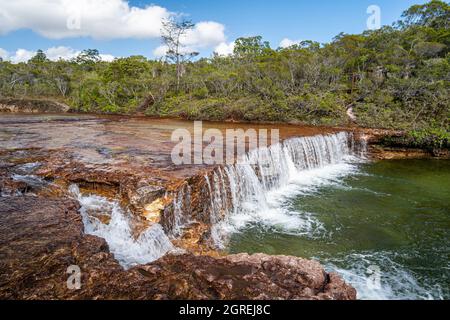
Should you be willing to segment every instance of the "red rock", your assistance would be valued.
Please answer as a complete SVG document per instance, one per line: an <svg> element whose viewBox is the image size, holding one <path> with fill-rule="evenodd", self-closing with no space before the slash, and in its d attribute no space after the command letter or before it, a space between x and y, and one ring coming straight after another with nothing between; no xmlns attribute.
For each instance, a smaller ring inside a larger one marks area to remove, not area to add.
<svg viewBox="0 0 450 320"><path fill-rule="evenodd" d="M77 210L79 205L73 200L24 196L20 197L0 198L0 299L7 299L356 299L356 292L352 287L344 283L340 277L334 274L327 274L318 262L292 257L242 254L218 258L188 254L178 255L168 255L155 262L125 271L109 252L107 243L102 239L84 234L81 218ZM66 283L68 277L67 268L72 265L79 265L81 272L81 290L68 290Z"/></svg>

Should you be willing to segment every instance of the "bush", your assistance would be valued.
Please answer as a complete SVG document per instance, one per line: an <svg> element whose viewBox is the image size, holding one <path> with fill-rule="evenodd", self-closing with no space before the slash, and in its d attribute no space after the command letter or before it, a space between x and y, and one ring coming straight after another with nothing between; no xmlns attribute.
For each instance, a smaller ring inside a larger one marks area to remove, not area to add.
<svg viewBox="0 0 450 320"><path fill-rule="evenodd" d="M448 130L444 130L440 128L426 128L424 129L409 131L404 134L400 136L390 136L382 138L381 144L390 147L400 147L415 148L419 148L431 151L438 149L450 149L450 134Z"/></svg>
<svg viewBox="0 0 450 320"><path fill-rule="evenodd" d="M426 129L418 130L409 132L407 136L411 141L412 145L417 147L429 149L436 149L449 148L450 136L449 131L441 128L428 128Z"/></svg>

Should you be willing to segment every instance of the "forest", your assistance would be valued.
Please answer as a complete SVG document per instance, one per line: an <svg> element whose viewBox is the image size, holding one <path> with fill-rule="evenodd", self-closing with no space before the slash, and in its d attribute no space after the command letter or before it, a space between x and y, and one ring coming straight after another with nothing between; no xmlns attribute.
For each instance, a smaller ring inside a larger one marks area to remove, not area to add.
<svg viewBox="0 0 450 320"><path fill-rule="evenodd" d="M88 49L72 60L50 61L41 50L28 62L15 64L0 60L0 98L29 99L50 99L68 104L74 112L141 114L156 117L172 117L201 120L258 121L301 123L316 125L357 125L365 127L398 129L407 132L418 144L429 143L440 146L449 142L450 108L449 94L450 74L450 5L444 1L433 0L423 5L414 5L405 11L399 21L392 25L358 34L339 34L329 43L323 44L312 41L305 41L287 48L273 48L260 36L236 39L233 55L226 56L214 55L208 58L198 58L195 53L187 53L181 48L172 49L161 60L150 60L143 56L117 58L111 62L101 61L98 49ZM188 21L180 24L173 23L166 28L190 28ZM169 32L162 39L167 45L172 40ZM355 116L352 120L348 115L349 109Z"/></svg>

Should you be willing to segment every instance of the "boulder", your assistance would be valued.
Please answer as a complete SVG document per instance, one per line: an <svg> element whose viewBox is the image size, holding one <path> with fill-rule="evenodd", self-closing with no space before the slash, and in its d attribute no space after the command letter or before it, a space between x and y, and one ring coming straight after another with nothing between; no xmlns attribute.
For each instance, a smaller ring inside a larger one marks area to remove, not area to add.
<svg viewBox="0 0 450 320"><path fill-rule="evenodd" d="M0 299L227 299L356 299L356 291L336 274L327 274L318 262L293 257L241 254L217 258L190 254L169 254L155 262L125 270L118 263L110 252L105 240L85 234L77 202L67 198L38 197L26 195L0 198ZM81 272L79 289L71 289L67 285L71 266L77 266Z"/></svg>

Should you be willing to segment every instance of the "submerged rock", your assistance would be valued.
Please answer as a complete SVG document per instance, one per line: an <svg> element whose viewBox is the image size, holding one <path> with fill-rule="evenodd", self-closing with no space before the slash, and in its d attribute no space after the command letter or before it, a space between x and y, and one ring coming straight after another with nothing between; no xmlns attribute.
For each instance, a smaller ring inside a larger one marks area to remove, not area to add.
<svg viewBox="0 0 450 320"><path fill-rule="evenodd" d="M327 274L318 262L291 257L243 254L218 258L188 254L168 255L150 264L135 267L127 271L122 268L110 252L106 240L84 234L78 203L72 199L22 196L20 197L0 198L0 299L7 299L356 299L356 291L335 274ZM68 288L67 281L70 275L67 273L69 266L79 266L81 273L81 287L77 290Z"/></svg>

